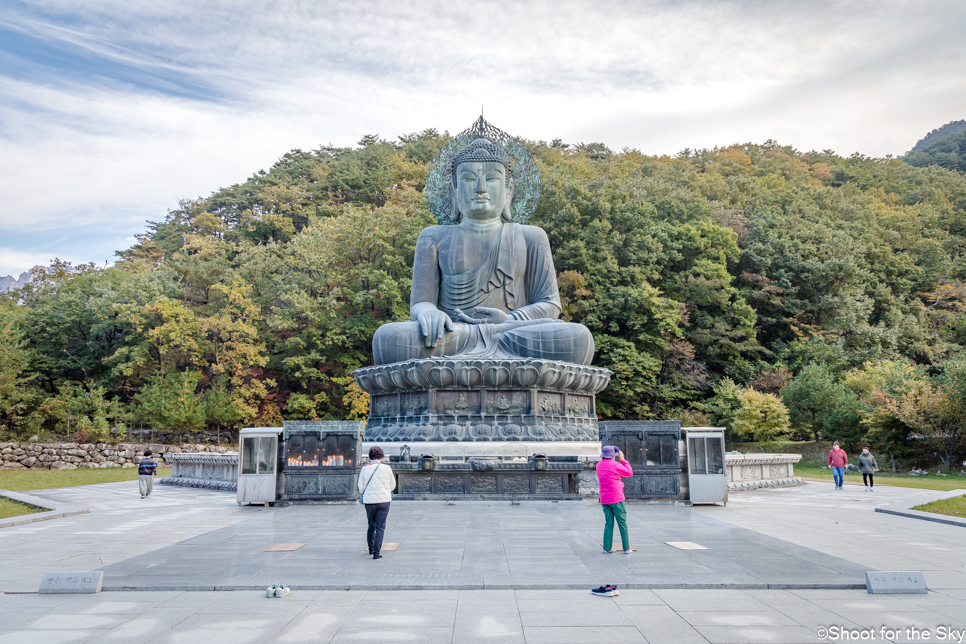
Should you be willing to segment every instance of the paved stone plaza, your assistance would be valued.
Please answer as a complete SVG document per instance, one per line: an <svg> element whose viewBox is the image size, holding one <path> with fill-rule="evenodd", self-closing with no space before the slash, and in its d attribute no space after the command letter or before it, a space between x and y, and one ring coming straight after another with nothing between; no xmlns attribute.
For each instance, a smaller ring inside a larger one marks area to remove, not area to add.
<svg viewBox="0 0 966 644"><path fill-rule="evenodd" d="M727 507L629 506L634 556L599 554L600 509L580 503L467 503L397 502L391 511L386 540L401 545L378 562L364 555L364 517L358 505L236 507L233 494L160 486L149 500L140 501L131 482L36 492L40 496L90 508L91 513L0 530L0 587L8 593L0 598L0 642L337 642L341 641L640 642L795 642L844 641L817 637L820 627L874 628L877 641L883 627L901 631L894 641L907 641L904 628L930 629L935 642L941 626L966 629L966 533L963 528L873 512L874 506L934 499L936 492L883 487L870 494L854 484L839 493L826 483L733 494ZM924 570L931 591L928 595L874 596L848 586L862 585L864 570ZM84 596L34 594L45 570L105 570L104 589L137 588ZM260 588L276 580L296 589L287 598L267 600L258 590L212 591L216 588ZM623 585L618 598L593 598L588 588L607 582ZM269 545L285 542L307 543L296 552L263 552ZM676 550L665 541L693 541L709 550Z"/></svg>

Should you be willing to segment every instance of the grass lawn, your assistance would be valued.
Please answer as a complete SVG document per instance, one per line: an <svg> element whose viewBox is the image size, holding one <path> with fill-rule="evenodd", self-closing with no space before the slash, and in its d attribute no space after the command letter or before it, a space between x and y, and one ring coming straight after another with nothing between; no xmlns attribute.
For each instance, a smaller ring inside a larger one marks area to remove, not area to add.
<svg viewBox="0 0 966 644"><path fill-rule="evenodd" d="M959 476L955 473L945 477L932 474L916 477L905 474L895 474L881 471L875 473L875 485L895 486L946 491L958 489L966 489L966 477ZM813 480L832 481L832 469L823 469L819 466L811 464L795 464L795 475L807 479ZM862 477L860 472L850 472L845 475L845 482L862 484Z"/></svg>
<svg viewBox="0 0 966 644"><path fill-rule="evenodd" d="M47 470L0 470L0 489L6 489L12 491L22 491L66 487L123 481L133 481L137 479L137 468L109 468L105 469ZM158 478L170 475L170 468L158 468Z"/></svg>
<svg viewBox="0 0 966 644"><path fill-rule="evenodd" d="M30 514L33 513L47 511L47 510L19 502L8 498L0 497L0 519L2 519Z"/></svg>
<svg viewBox="0 0 966 644"><path fill-rule="evenodd" d="M917 506L913 509L921 511L959 517L966 518L966 496L961 496L948 499Z"/></svg>

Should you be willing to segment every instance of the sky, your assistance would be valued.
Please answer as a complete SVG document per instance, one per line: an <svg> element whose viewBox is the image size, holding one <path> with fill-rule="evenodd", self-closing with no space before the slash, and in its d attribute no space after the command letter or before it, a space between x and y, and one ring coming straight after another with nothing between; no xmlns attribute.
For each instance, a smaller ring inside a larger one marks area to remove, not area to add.
<svg viewBox="0 0 966 644"><path fill-rule="evenodd" d="M929 131L966 115L966 1L786 1L573 1L291 0L279 3L247 0L30 0L5 0L0 13L0 275L16 274L54 259L105 264L182 199L202 197L267 168L289 149L352 145L369 133L389 139L428 128L460 132L481 113L498 128L528 139L594 142L656 154L772 139L804 151L831 149L841 154L902 155Z"/></svg>

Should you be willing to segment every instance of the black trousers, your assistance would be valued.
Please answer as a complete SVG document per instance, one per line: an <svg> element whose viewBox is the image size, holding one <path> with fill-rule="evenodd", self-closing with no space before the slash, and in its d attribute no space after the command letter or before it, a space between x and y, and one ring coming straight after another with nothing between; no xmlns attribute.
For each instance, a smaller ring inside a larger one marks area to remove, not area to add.
<svg viewBox="0 0 966 644"><path fill-rule="evenodd" d="M863 481L865 486L873 487L873 480L874 476L873 473L863 472Z"/></svg>
<svg viewBox="0 0 966 644"><path fill-rule="evenodd" d="M380 554L383 541L387 518L390 506L390 502L383 502L385 503L365 504L368 522L367 543L369 550L372 554Z"/></svg>

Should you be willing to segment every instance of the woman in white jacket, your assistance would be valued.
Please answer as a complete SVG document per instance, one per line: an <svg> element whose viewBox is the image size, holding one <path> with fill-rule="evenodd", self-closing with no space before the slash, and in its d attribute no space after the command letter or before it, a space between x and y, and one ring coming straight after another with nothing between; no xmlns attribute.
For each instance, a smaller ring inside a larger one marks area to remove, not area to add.
<svg viewBox="0 0 966 644"><path fill-rule="evenodd" d="M390 466L382 463L384 452L380 447L374 446L369 451L369 464L363 467L360 473L358 481L358 488L365 506L368 522L367 541L369 552L375 560L382 558L381 549L393 490L396 484L396 480Z"/></svg>

